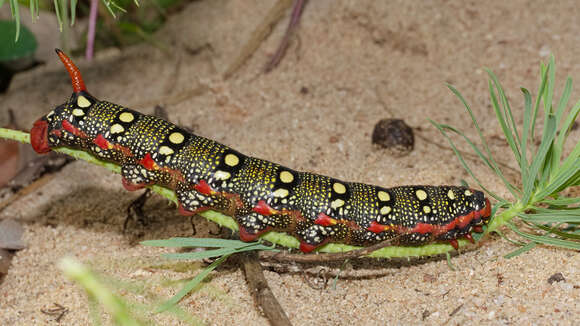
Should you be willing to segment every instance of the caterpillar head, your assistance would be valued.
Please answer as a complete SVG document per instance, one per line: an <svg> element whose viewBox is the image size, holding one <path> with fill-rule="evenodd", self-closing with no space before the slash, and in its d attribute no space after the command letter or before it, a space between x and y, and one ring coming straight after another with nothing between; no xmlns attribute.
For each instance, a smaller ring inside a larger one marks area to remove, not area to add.
<svg viewBox="0 0 580 326"><path fill-rule="evenodd" d="M83 118L87 115L88 111L97 100L88 93L79 71L69 57L60 50L56 48L56 52L68 71L72 81L73 93L69 101L57 107L46 115L37 120L34 124L30 132L31 144L34 150L38 153L48 153L53 147L64 146L74 146L79 144L86 136L79 127L83 125Z"/></svg>

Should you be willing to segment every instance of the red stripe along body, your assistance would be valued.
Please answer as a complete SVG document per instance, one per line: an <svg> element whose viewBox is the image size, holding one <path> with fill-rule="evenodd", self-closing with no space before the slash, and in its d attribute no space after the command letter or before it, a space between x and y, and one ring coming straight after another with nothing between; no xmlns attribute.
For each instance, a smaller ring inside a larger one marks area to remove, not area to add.
<svg viewBox="0 0 580 326"><path fill-rule="evenodd" d="M490 204L482 192L463 187L447 186L407 186L387 188L352 182L346 182L325 176L293 170L275 163L244 155L220 143L192 134L165 120L140 113L112 103L98 100L87 92L78 69L65 54L56 50L73 80L73 93L70 99L37 121L31 131L31 144L38 153L45 153L54 147L63 146L77 148L87 151L102 159L112 161L122 166L123 184L127 190L136 190L151 184L159 184L175 190L178 199L181 213L188 215L211 209L233 216L240 226L240 239L250 241L270 230L287 232L300 239L302 252L310 252L326 242L337 242L364 246L397 237L396 244L419 245L435 240L449 241L456 246L456 239L463 237L471 239L471 231L481 231L481 226L487 222L491 212Z"/></svg>

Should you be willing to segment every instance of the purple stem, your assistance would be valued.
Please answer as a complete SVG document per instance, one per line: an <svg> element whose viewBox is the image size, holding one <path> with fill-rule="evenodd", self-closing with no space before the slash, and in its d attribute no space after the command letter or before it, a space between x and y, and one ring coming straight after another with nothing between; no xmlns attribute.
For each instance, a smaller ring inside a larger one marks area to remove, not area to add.
<svg viewBox="0 0 580 326"><path fill-rule="evenodd" d="M293 9L290 21L284 36L276 52L270 61L269 61L264 70L266 73L269 72L277 66L281 60L288 46L290 38L297 25L299 21L304 7L307 0L295 0Z"/></svg>
<svg viewBox="0 0 580 326"><path fill-rule="evenodd" d="M95 34L97 17L98 9L98 0L91 0L90 7L89 22L87 38L86 55L86 60L91 61L93 57L94 48Z"/></svg>

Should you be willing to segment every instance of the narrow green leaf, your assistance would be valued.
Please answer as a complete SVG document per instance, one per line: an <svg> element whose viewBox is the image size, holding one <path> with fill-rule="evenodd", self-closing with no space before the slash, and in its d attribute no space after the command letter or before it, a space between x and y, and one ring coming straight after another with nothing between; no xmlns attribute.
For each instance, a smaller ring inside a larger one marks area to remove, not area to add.
<svg viewBox="0 0 580 326"><path fill-rule="evenodd" d="M489 160L485 156L477 147L477 146L470 141L462 132L450 126L446 125L439 124L429 119L428 119L443 135L447 140L455 154L459 159L463 167L476 182L480 188L484 190L491 196L497 200L501 200L501 197L488 189L484 186L474 174L465 161L462 155L456 147L454 143L451 139L447 134L445 130L446 129L450 130L462 136L482 160L492 169L494 169ZM504 177L502 172L498 169L498 174L506 186L512 193L515 196L517 196L517 189Z"/></svg>
<svg viewBox="0 0 580 326"><path fill-rule="evenodd" d="M565 232L559 230L561 229L554 228L539 224L535 223L534 222L534 226L543 230L550 232L563 238L570 239L580 240L580 233L576 234L577 233ZM580 229L579 228L577 232L580 231Z"/></svg>
<svg viewBox="0 0 580 326"><path fill-rule="evenodd" d="M216 268L229 257L229 255L225 255L216 260L201 272L194 277L191 281L187 282L183 288L175 295L171 298L165 302L158 308L156 309L155 313L159 313L165 311L169 309L176 304L185 296L196 287Z"/></svg>
<svg viewBox="0 0 580 326"><path fill-rule="evenodd" d="M62 32L63 30L62 18L60 10L59 2L58 1L60 0L53 0L54 4L56 17L59 24L59 31Z"/></svg>
<svg viewBox="0 0 580 326"><path fill-rule="evenodd" d="M562 158L561 157L561 152L563 148L569 133L572 127L580 112L580 101L578 101L567 116L565 120L562 124L558 135L556 140L555 145L559 150L560 148L560 153L556 153L558 156L557 160L554 158L554 163L559 168L557 169L555 168L553 169L550 177L553 178L556 173L558 172ZM570 154L573 156L574 154Z"/></svg>
<svg viewBox="0 0 580 326"><path fill-rule="evenodd" d="M443 126L429 119L428 119L443 135L446 138L455 154L459 159L462 165L469 175L474 179L481 189L485 190L488 194L498 200L502 199L498 195L485 188L478 178L474 174L465 161L462 155L456 147L454 143L444 130Z"/></svg>
<svg viewBox="0 0 580 326"><path fill-rule="evenodd" d="M524 96L524 115L522 136L521 137L522 141L521 145L522 157L520 168L521 172L522 182L523 184L527 179L529 175L527 159L527 151L528 141L531 141L530 136L530 127L532 111L532 98L530 92L524 88L520 88Z"/></svg>
<svg viewBox="0 0 580 326"><path fill-rule="evenodd" d="M547 236L542 236L534 235L523 232L516 228L513 224L508 222L507 225L515 232L519 235L529 240L539 243L565 248L576 250L580 250L580 243L575 242L551 237Z"/></svg>
<svg viewBox="0 0 580 326"><path fill-rule="evenodd" d="M539 201L547 197L552 196L558 193L562 190L570 186L577 185L577 181L578 173L580 173L580 157L576 157L574 160L570 160L569 164L565 163L562 168L557 171L557 175L542 189L538 190L540 191L534 195L533 201ZM573 159L573 156L568 158ZM577 144L580 145L580 142Z"/></svg>
<svg viewBox="0 0 580 326"><path fill-rule="evenodd" d="M514 196L514 197L518 198L518 195L516 194L519 190L515 187L504 177L503 173L499 167L492 154L490 149L480 128L476 118L467 102L459 91L453 86L448 84L448 88L457 96L470 116L473 123L477 131L482 144L487 156L482 154L477 146L462 133L455 129L450 127L450 129L459 134L469 143L472 148L476 153L502 180L506 186ZM447 137L448 141L451 140Z"/></svg>
<svg viewBox="0 0 580 326"><path fill-rule="evenodd" d="M19 41L21 23L20 19L19 6L18 0L10 0L11 13L14 20L15 20L16 24L15 42Z"/></svg>
<svg viewBox="0 0 580 326"><path fill-rule="evenodd" d="M509 259L517 256L529 251L535 247L536 247L537 243L533 242L528 242L527 244L515 250L508 254L504 255L504 258Z"/></svg>
<svg viewBox="0 0 580 326"><path fill-rule="evenodd" d="M181 253L171 253L163 254L162 256L167 259L176 260L198 260L208 258L219 257L225 255L229 255L235 253L250 251L255 250L272 250L272 248L267 246L259 245L250 245L245 247L237 248L222 248L211 250L207 250L195 252Z"/></svg>
<svg viewBox="0 0 580 326"><path fill-rule="evenodd" d="M561 197L557 199L546 199L539 201L542 203L555 206L566 206L573 205L579 203L580 203L580 197L571 198L565 197Z"/></svg>
<svg viewBox="0 0 580 326"><path fill-rule="evenodd" d="M545 123L544 133L539 147L536 154L533 159L530 168L529 173L529 177L526 184L524 184L524 196L522 197L522 201L525 205L528 203L532 194L531 188L533 189L535 178L539 171L542 166L543 166L555 135L555 130L556 126L555 117L552 115L548 115L544 123Z"/></svg>
<svg viewBox="0 0 580 326"><path fill-rule="evenodd" d="M551 55L550 58L547 70L548 74L548 84L547 82L548 87L546 90L546 96L544 99L544 110L546 115L552 113L553 96L555 84L555 73L556 69L555 64L555 60L553 55Z"/></svg>
<svg viewBox="0 0 580 326"><path fill-rule="evenodd" d="M219 248L219 249L199 251L198 252L176 253L171 253L163 254L162 256L167 259L174 260L198 260L208 258L218 257L226 255L230 255L236 252L236 249L232 248Z"/></svg>
<svg viewBox="0 0 580 326"><path fill-rule="evenodd" d="M150 246L165 247L187 247L230 248L235 248L246 247L244 246L259 244L259 242L245 242L238 240L219 239L211 238L186 238L177 237L164 240L149 240L141 242L142 245Z"/></svg>
<svg viewBox="0 0 580 326"><path fill-rule="evenodd" d="M555 211L554 214L523 214L523 213L516 215L528 222L546 222L551 223L549 222L560 223L572 223L570 222L580 223L580 216L578 212L576 212L576 215L557 215Z"/></svg>
<svg viewBox="0 0 580 326"><path fill-rule="evenodd" d="M488 73L491 77L494 83L501 101L503 108L505 118L509 123L507 124L511 131L511 135L515 135L515 142L521 150L521 142L515 121L513 117L512 111L508 100L504 90L496 75L490 70L488 70Z"/></svg>
<svg viewBox="0 0 580 326"><path fill-rule="evenodd" d="M490 97L492 101L492 106L496 115L498 121L506 139L517 161L518 165L521 165L521 154L519 149L513 136L512 132L507 123L500 107L494 90L494 86L492 81L488 81L488 86L490 94ZM489 70L488 73L492 73Z"/></svg>
<svg viewBox="0 0 580 326"><path fill-rule="evenodd" d="M540 104L545 92L546 86L548 79L547 72L547 68L542 62L540 67L541 75L541 82L538 91L538 95L535 102L534 107L531 126L530 125L531 136L531 140L530 144L533 144L536 122L537 116L539 109Z"/></svg>
<svg viewBox="0 0 580 326"><path fill-rule="evenodd" d="M70 0L70 5L71 21L70 26L73 26L75 22L76 14L77 0Z"/></svg>

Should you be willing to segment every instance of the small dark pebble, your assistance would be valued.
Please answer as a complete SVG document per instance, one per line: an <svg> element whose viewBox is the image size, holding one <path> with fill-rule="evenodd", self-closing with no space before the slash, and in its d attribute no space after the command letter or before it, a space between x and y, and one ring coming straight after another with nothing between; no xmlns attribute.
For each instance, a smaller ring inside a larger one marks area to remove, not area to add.
<svg viewBox="0 0 580 326"><path fill-rule="evenodd" d="M552 284L556 282L566 281L562 273L558 272L548 278L547 282L550 284Z"/></svg>
<svg viewBox="0 0 580 326"><path fill-rule="evenodd" d="M375 126L372 135L372 143L377 145L389 151L392 156L404 156L409 154L414 148L414 136L413 129L406 124L402 119L381 119Z"/></svg>
<svg viewBox="0 0 580 326"><path fill-rule="evenodd" d="M303 86L302 88L301 86L300 93L303 95L305 95L309 93L309 89L307 87Z"/></svg>

